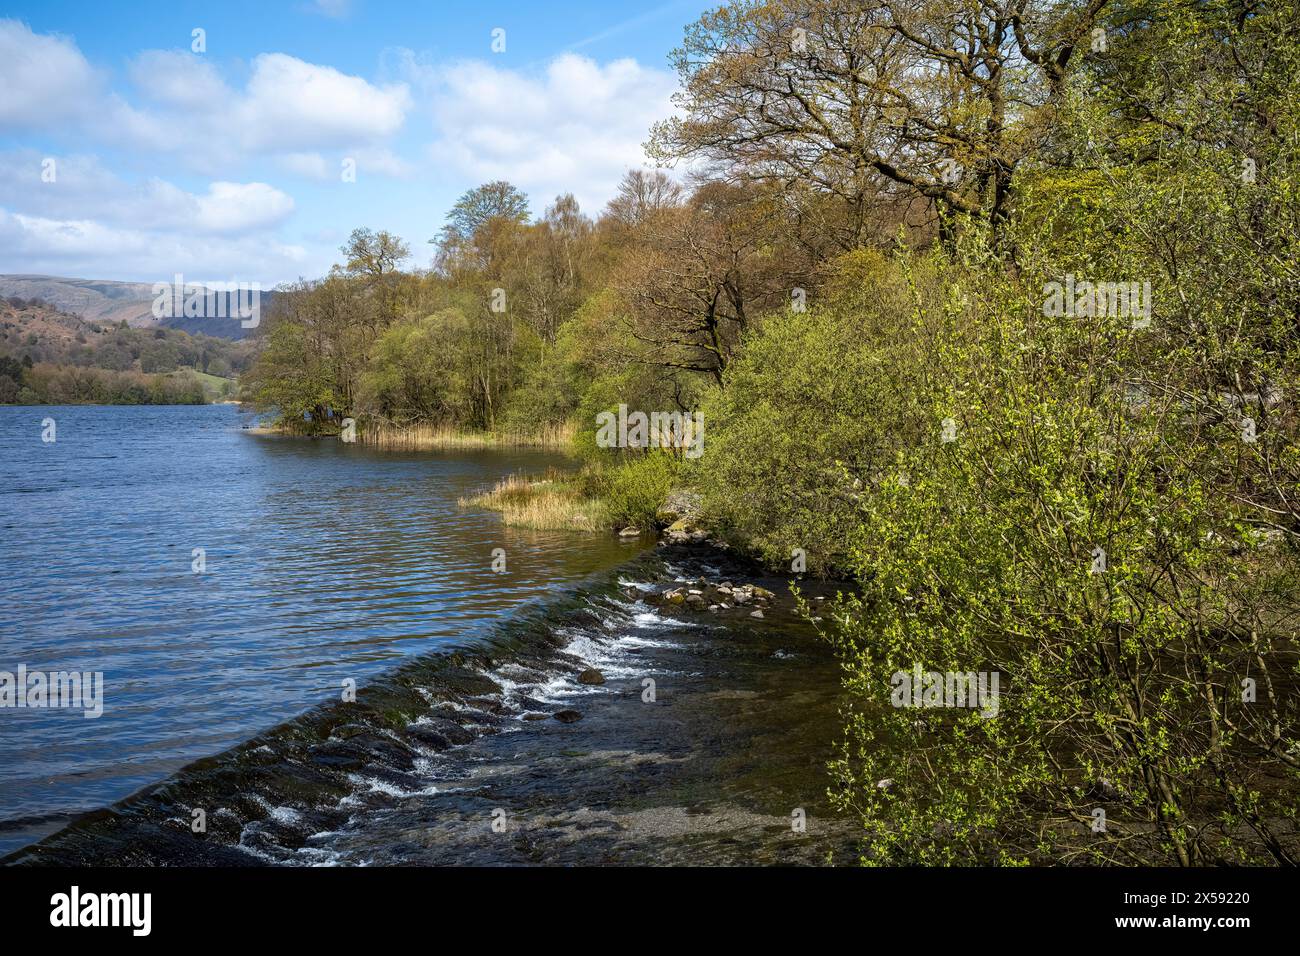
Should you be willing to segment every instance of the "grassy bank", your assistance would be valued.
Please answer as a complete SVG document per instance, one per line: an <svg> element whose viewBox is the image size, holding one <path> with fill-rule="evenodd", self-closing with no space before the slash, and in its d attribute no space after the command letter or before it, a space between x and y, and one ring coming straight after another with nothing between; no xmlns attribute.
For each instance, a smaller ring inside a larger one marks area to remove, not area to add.
<svg viewBox="0 0 1300 956"><path fill-rule="evenodd" d="M560 450L567 450L572 447L575 431L573 424L545 426L529 432L488 432L466 431L447 425L420 425L399 427L371 424L359 430L358 439L363 443L386 449L417 450L446 450L524 447Z"/></svg>
<svg viewBox="0 0 1300 956"><path fill-rule="evenodd" d="M680 476L680 460L666 454L647 454L616 464L589 462L578 472L565 472L550 468L543 476L510 475L488 492L459 500L462 506L487 508L501 513L505 524L536 529L606 531L634 528L640 531L649 531L668 524L678 516L665 506Z"/></svg>
<svg viewBox="0 0 1300 956"><path fill-rule="evenodd" d="M500 512L506 525L541 530L576 530L594 532L612 529L612 517L607 503L589 490L582 474L567 474L551 469L542 478L516 474L501 480L488 492L460 499L458 503L463 507L478 507Z"/></svg>

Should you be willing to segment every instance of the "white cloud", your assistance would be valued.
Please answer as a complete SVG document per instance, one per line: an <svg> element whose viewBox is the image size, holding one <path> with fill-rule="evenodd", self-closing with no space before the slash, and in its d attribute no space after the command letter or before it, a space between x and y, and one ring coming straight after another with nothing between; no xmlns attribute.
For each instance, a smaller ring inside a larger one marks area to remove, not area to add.
<svg viewBox="0 0 1300 956"><path fill-rule="evenodd" d="M88 221L135 226L150 229L172 229L207 235L234 234L266 229L284 222L295 208L291 196L265 183L211 182L204 193L191 193L157 177L131 184L106 170L96 157L80 155L45 157L32 150L17 150L0 154L0 205L51 220ZM41 177L45 160L53 159L54 182L43 181Z"/></svg>
<svg viewBox="0 0 1300 956"><path fill-rule="evenodd" d="M152 101L174 107L212 111L217 104L227 101L234 95L222 79L213 63L204 57L177 51L150 50L140 54L130 63L128 71L133 85Z"/></svg>
<svg viewBox="0 0 1300 956"><path fill-rule="evenodd" d="M118 138L146 148L192 153L196 141L205 147L196 155L224 165L252 155L293 155L288 167L302 166L302 155L325 149L355 150L379 144L399 131L412 104L409 88L402 83L377 86L364 79L277 52L255 56L246 87L241 91L230 89L211 64L199 56L171 51L146 51L134 59L129 70L134 86L153 109L136 109L119 100L111 111ZM113 130L104 128L105 138L113 139Z"/></svg>
<svg viewBox="0 0 1300 956"><path fill-rule="evenodd" d="M479 182L504 177L532 194L537 211L560 192L573 191L587 210L594 213L613 194L623 171L646 162L643 146L652 124L670 114L676 79L667 72L647 68L628 58L600 65L586 57L568 53L550 62L540 77L474 60L445 66L423 66L407 51L401 64L429 110L439 137L429 148L433 160Z"/></svg>
<svg viewBox="0 0 1300 956"><path fill-rule="evenodd" d="M243 97L231 107L226 122L234 122L247 147L297 151L325 146L348 146L383 139L398 132L412 103L406 84L376 86L359 77L347 75L330 67L315 65L281 53L261 54L253 60L253 72Z"/></svg>
<svg viewBox="0 0 1300 956"><path fill-rule="evenodd" d="M346 155L386 149L388 140L401 130L413 101L406 83L374 84L363 78L281 53L263 53L253 58L244 88L231 88L210 58L179 51L147 50L134 57L127 69L132 96L110 89L69 37L37 34L16 20L0 20L0 132L44 129L83 145L88 141L124 148L165 152L179 156L195 168L212 171L250 158L336 149ZM386 176L401 164L390 156L375 165Z"/></svg>
<svg viewBox="0 0 1300 956"><path fill-rule="evenodd" d="M90 220L59 220L11 213L0 207L0 244L7 248L6 266L16 272L163 282L179 271L199 281L238 279L272 284L282 277L300 274L309 257L302 247L269 241L264 236L235 238L170 234L110 226Z"/></svg>
<svg viewBox="0 0 1300 956"><path fill-rule="evenodd" d="M217 279L226 274L269 283L302 272L308 255L301 247L277 241L273 230L287 220L295 207L292 197L266 183L211 182L201 191L190 192L158 177L130 183L109 172L94 156L77 155L46 157L31 149L0 153L0 248L4 248L3 270L100 278L152 280L181 270ZM42 162L53 158L54 182L41 180ZM305 271L314 272L317 264L311 262Z"/></svg>
<svg viewBox="0 0 1300 956"><path fill-rule="evenodd" d="M293 200L286 194L264 183L257 182L244 184L227 182L213 182L206 195L194 197L197 206L195 223L202 232L227 233L244 232L265 227L282 221L294 208Z"/></svg>
<svg viewBox="0 0 1300 956"><path fill-rule="evenodd" d="M18 20L0 19L0 130L7 131L45 128L68 120L91 116L101 92L100 78L71 39L56 35L38 35Z"/></svg>

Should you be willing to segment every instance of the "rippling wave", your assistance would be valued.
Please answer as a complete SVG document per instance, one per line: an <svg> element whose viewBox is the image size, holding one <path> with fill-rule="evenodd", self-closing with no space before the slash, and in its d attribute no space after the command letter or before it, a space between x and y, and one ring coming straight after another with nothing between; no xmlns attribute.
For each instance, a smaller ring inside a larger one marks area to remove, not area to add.
<svg viewBox="0 0 1300 956"><path fill-rule="evenodd" d="M602 537L508 530L493 513L457 509L456 500L510 473L564 463L556 454L512 450L429 454L373 451L356 445L248 434L244 417L233 406L0 408L0 669L103 671L106 712L90 721L78 711L0 709L0 852L20 846L85 811L101 807L339 694L344 679L363 684L408 659L454 645L468 647L519 606L546 598L635 554L641 546ZM507 551L507 573L493 574L490 555L499 546ZM57 442L41 442L41 420L57 420ZM195 549L203 549L204 573L193 573Z"/></svg>
<svg viewBox="0 0 1300 956"><path fill-rule="evenodd" d="M608 692L575 679L584 668L597 667L610 679L644 673L636 653L646 646L662 646L693 623L665 618L629 593L627 574L641 583L673 579L675 571L656 555L643 555L616 572L601 573L568 595L522 611L475 645L418 657L360 689L356 701L324 704L221 754L194 763L163 784L81 820L60 833L7 859L7 863L154 865L286 864L311 865L341 861L336 839L347 830L367 829L367 819L405 800L440 793L441 764L461 760L463 748L485 734L510 733L534 719L550 719L585 696ZM194 810L204 811L204 833L193 832Z"/></svg>

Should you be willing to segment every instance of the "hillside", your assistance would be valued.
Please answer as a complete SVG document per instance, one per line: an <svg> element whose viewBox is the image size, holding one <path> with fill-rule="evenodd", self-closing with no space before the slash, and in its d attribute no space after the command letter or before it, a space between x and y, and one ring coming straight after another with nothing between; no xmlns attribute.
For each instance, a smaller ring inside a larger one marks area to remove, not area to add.
<svg viewBox="0 0 1300 956"><path fill-rule="evenodd" d="M234 340L241 340L254 334L255 330L243 328L239 321L226 318L189 318L183 317L156 319L152 313L153 295L151 284L32 275L0 275L0 297L14 297L40 300L63 312L77 316L87 321L115 325L125 321L130 327L145 328L161 327ZM273 293L263 292L262 305L265 310Z"/></svg>
<svg viewBox="0 0 1300 956"><path fill-rule="evenodd" d="M209 401L229 396L235 389L234 377L250 365L256 346L253 340L240 342L168 328L131 328L122 318L115 324L85 320L42 301L0 297L0 360L5 364L0 385L0 402L46 400L80 400L92 381L102 394L110 381L134 385L151 376L163 375L189 388L198 388ZM130 394L120 388L112 394ZM24 385L35 395L23 392Z"/></svg>

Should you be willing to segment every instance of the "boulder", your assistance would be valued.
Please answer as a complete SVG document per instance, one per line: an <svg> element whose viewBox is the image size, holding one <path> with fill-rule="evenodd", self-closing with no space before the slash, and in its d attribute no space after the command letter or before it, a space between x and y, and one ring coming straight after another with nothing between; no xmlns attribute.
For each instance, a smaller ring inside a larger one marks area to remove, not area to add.
<svg viewBox="0 0 1300 956"><path fill-rule="evenodd" d="M577 678L578 682L585 685L600 685L605 683L605 679L600 671L594 668L589 668L582 671Z"/></svg>

